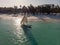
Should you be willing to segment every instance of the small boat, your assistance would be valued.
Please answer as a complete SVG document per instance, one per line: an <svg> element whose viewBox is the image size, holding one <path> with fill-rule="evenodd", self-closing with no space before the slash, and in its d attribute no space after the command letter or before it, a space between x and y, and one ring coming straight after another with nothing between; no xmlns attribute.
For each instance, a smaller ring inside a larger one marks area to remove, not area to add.
<svg viewBox="0 0 60 45"><path fill-rule="evenodd" d="M21 27L26 28L32 28L30 27L33 26L28 24L27 15L24 15L22 20L21 23Z"/></svg>

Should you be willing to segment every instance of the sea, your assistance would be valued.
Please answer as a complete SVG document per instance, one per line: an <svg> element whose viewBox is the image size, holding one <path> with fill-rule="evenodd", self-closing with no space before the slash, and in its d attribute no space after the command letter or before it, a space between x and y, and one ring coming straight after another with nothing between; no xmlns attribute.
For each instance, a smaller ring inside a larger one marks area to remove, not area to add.
<svg viewBox="0 0 60 45"><path fill-rule="evenodd" d="M0 19L0 45L60 45L60 23L58 22L39 22L35 21L29 22L29 25L32 25L31 28L22 28L20 22L18 18L13 20L11 19L12 20L4 19Z"/></svg>

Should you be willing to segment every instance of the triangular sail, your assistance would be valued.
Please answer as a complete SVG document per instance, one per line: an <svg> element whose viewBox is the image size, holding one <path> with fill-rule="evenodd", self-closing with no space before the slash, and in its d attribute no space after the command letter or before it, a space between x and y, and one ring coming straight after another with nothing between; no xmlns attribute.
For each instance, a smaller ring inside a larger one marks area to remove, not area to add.
<svg viewBox="0 0 60 45"><path fill-rule="evenodd" d="M27 24L28 20L27 22L27 16L25 14L21 22L21 24Z"/></svg>

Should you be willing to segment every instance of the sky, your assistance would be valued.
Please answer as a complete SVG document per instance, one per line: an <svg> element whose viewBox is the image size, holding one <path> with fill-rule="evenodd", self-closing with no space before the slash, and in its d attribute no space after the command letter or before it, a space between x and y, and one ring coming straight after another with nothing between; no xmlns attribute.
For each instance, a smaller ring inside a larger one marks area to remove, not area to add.
<svg viewBox="0 0 60 45"><path fill-rule="evenodd" d="M27 6L31 4L35 6L45 4L53 4L58 5L56 4L60 5L60 0L0 0L0 7L9 7L18 6L18 8L21 4L22 6L25 5Z"/></svg>

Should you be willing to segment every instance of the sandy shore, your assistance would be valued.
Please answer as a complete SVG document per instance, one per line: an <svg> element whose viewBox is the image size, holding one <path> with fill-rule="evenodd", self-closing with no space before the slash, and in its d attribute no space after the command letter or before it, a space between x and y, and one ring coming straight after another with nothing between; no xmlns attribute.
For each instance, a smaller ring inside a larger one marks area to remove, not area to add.
<svg viewBox="0 0 60 45"><path fill-rule="evenodd" d="M45 15L41 16L42 15L38 16L30 16L28 17L28 21L38 21L49 22L60 22L60 19L54 18L52 18L48 16L43 16ZM9 20L12 19L10 20L18 18L22 19L24 17L20 15L19 15L16 17L15 17L11 15L3 14L4 15L0 15L0 19L7 19Z"/></svg>

